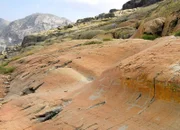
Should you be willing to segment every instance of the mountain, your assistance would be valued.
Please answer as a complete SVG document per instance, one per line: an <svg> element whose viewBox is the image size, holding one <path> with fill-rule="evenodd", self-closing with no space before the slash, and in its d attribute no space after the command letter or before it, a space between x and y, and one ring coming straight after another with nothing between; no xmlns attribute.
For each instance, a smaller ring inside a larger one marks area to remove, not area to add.
<svg viewBox="0 0 180 130"><path fill-rule="evenodd" d="M155 3L162 1L163 0L131 0L129 1L123 5L123 10L128 9L136 8L139 7L143 7L148 6Z"/></svg>
<svg viewBox="0 0 180 130"><path fill-rule="evenodd" d="M10 22L5 20L1 18L0 19L0 34L2 30L9 25Z"/></svg>
<svg viewBox="0 0 180 130"><path fill-rule="evenodd" d="M179 32L180 34L180 13L179 15L180 10L179 5L180 5L180 1L173 2L170 0L163 0L165 1L155 3L151 5L145 7L141 7L132 9L122 10L116 10L111 9L110 13L106 14L104 13L94 17L86 18L78 20L73 26L72 28L65 28L62 30L59 28L54 29L50 32L43 32L39 34L35 34L27 36L23 39L22 46L24 47L37 44L41 44L42 42L46 43L47 40L56 37L59 39L67 38L72 39L94 39L94 38L102 40L105 39L124 39L133 38L154 39L160 37L166 36L173 35Z"/></svg>
<svg viewBox="0 0 180 130"><path fill-rule="evenodd" d="M67 25L70 23L71 23L68 19L55 16L56 15L49 14L45 14L35 13L37 14L33 14L22 19L17 20L10 23L9 24L9 25L4 28L3 27L2 33L0 36L0 44L9 44L7 45L17 44L21 43L24 37L24 36L43 31L48 30L61 26Z"/></svg>

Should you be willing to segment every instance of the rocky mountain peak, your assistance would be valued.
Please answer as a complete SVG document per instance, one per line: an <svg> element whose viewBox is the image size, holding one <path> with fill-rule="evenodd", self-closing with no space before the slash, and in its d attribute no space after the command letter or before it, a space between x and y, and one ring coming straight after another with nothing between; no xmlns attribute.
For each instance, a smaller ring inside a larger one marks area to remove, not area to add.
<svg viewBox="0 0 180 130"><path fill-rule="evenodd" d="M49 30L60 26L64 26L69 24L71 23L68 19L61 17L56 16L51 14L46 14L36 13L31 15L30 15L24 18L17 20L14 21L10 23L6 27L2 29L2 32L0 36L0 44L17 44L21 43L24 37L24 36L29 35L33 33L37 33L43 31Z"/></svg>

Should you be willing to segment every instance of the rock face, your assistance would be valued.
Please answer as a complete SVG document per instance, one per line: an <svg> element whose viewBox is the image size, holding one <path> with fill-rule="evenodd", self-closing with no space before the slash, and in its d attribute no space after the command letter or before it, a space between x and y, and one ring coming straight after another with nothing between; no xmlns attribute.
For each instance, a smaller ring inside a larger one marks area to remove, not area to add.
<svg viewBox="0 0 180 130"><path fill-rule="evenodd" d="M131 9L139 7L143 7L148 6L155 3L162 1L163 0L131 0L129 1L123 5L123 10L127 9Z"/></svg>
<svg viewBox="0 0 180 130"><path fill-rule="evenodd" d="M4 93L4 86L9 86L8 92L2 101L0 101L0 130L88 130L141 130L157 130L161 129L168 130L178 130L180 117L179 111L180 105L180 63L178 62L180 58L179 52L180 46L180 39L172 36L158 39L155 41L150 41L139 39L115 40L110 41L103 44L93 44L84 46L85 40L80 40L66 41L62 44L55 44L45 47L38 51L37 50L32 54L12 62L10 64L17 68L11 75L7 84L0 74L0 91Z"/></svg>
<svg viewBox="0 0 180 130"><path fill-rule="evenodd" d="M65 18L61 18L50 14L42 14L36 13L38 14L33 14L22 19L17 20L12 22L6 27L2 30L2 33L0 37L0 44L5 44L12 45L21 43L23 39L26 35L29 35L33 33L37 33L43 31L52 29L60 26L64 26L70 24L71 22Z"/></svg>

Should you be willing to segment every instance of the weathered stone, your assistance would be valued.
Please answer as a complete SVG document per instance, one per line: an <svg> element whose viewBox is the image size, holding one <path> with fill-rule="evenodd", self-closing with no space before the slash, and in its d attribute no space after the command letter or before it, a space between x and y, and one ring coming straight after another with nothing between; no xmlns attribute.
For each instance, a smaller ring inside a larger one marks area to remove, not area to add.
<svg viewBox="0 0 180 130"><path fill-rule="evenodd" d="M150 21L146 23L145 22L144 28L144 32L145 34L149 34L161 36L165 22L166 19L163 17L159 18L157 18Z"/></svg>

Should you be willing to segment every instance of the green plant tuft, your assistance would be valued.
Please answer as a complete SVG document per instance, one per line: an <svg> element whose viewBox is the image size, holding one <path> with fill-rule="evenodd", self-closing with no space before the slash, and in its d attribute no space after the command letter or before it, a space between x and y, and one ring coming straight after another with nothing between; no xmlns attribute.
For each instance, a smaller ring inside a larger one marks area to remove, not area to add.
<svg viewBox="0 0 180 130"><path fill-rule="evenodd" d="M15 67L8 67L1 65L0 66L0 74L8 74L12 73L15 69Z"/></svg>
<svg viewBox="0 0 180 130"><path fill-rule="evenodd" d="M82 45L87 45L98 44L102 44L104 42L98 41L88 41L90 42L86 42Z"/></svg>
<svg viewBox="0 0 180 130"><path fill-rule="evenodd" d="M143 39L148 40L154 40L159 37L156 35L148 34L144 34L142 37Z"/></svg>
<svg viewBox="0 0 180 130"><path fill-rule="evenodd" d="M176 32L175 35L176 36L180 36L180 30Z"/></svg>
<svg viewBox="0 0 180 130"><path fill-rule="evenodd" d="M104 38L103 41L112 41L112 39L110 38Z"/></svg>

